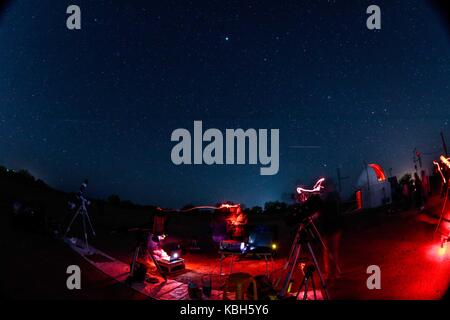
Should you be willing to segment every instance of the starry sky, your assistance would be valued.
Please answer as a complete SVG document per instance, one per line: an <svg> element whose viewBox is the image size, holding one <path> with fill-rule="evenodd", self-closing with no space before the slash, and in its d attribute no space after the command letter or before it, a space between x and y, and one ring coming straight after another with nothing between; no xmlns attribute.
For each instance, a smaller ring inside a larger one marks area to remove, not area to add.
<svg viewBox="0 0 450 320"><path fill-rule="evenodd" d="M450 36L438 13L425 1L261 1L122 1L43 0L37 1L12 1L0 18L0 164L14 169L25 168L54 187L67 191L76 191L84 177L90 178L89 195L104 198L113 193L137 203L176 207L188 204L213 204L226 200L252 205L260 205L269 200L285 200L298 183L309 185L322 175L334 178L338 167L348 179L343 182L343 195L351 194L366 161L380 163L388 174L400 175L413 169L412 153L415 147L424 153L424 163L428 164L441 151L440 130L450 139ZM171 162L170 153L175 143L170 141L170 134L177 128L186 128L193 132L193 120L203 120L203 128L280 128L280 169L276 176L260 176L259 165L176 166ZM366 28L366 8L374 2L382 8L382 30L372 31ZM70 31L66 28L66 7L71 4L80 5L82 17L82 30Z"/></svg>

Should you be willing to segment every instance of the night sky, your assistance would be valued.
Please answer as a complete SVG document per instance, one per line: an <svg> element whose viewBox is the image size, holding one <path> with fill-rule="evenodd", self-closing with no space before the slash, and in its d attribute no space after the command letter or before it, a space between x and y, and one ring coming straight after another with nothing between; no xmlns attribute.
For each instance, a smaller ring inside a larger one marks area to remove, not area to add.
<svg viewBox="0 0 450 320"><path fill-rule="evenodd" d="M346 196L352 191L366 161L379 163L386 171L399 176L413 168L412 154L415 147L424 153L425 165L438 156L441 148L440 129L450 141L450 38L439 15L424 1L120 1L42 0L38 1L13 1L0 18L0 164L15 169L25 168L54 187L67 191L76 191L83 178L90 178L89 196L106 198L111 193L138 203L175 207L187 204L213 204L226 200L252 205L261 205L268 200L285 200L299 182L308 185L323 175L335 177L337 167L349 178L343 184ZM170 141L170 134L177 128L186 128L193 132L193 120L203 120L203 128L257 128L280 128L280 169L276 176L259 175L260 165L174 165L169 155L175 143ZM66 7L71 4L79 4L82 14L82 30L70 31L66 28ZM366 7L378 3L382 12L382 29L374 32L366 28Z"/></svg>

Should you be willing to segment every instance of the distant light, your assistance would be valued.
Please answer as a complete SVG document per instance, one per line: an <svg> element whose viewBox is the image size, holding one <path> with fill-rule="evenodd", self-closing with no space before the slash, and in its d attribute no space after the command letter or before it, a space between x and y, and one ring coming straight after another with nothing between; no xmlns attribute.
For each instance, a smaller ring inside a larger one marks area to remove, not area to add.
<svg viewBox="0 0 450 320"><path fill-rule="evenodd" d="M178 253L174 253L173 256L174 259L176 259L180 256L179 255Z"/></svg>
<svg viewBox="0 0 450 320"><path fill-rule="evenodd" d="M442 155L441 154L440 159L443 163L444 164L448 167L450 168L450 162L449 160L450 158L447 158Z"/></svg>
<svg viewBox="0 0 450 320"><path fill-rule="evenodd" d="M277 248L277 244L273 243L272 246L272 250L276 250Z"/></svg>
<svg viewBox="0 0 450 320"><path fill-rule="evenodd" d="M242 241L240 245L240 249L242 252L245 248L245 243L243 242Z"/></svg>
<svg viewBox="0 0 450 320"><path fill-rule="evenodd" d="M447 242L444 243L434 243L428 246L428 250L427 251L429 258L436 260L434 261L442 262L448 260L449 251L447 250L448 244Z"/></svg>
<svg viewBox="0 0 450 320"><path fill-rule="evenodd" d="M444 256L446 252L446 247L445 245L441 247L439 247L438 254L440 256Z"/></svg>
<svg viewBox="0 0 450 320"><path fill-rule="evenodd" d="M229 37L227 35L225 38L225 41L229 41Z"/></svg>

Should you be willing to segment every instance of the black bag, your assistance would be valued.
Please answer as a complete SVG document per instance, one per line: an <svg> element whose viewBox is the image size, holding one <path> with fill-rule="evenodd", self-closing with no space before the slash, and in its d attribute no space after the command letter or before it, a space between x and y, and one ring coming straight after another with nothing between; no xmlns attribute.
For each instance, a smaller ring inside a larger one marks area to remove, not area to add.
<svg viewBox="0 0 450 320"><path fill-rule="evenodd" d="M258 300L271 300L271 297L276 296L276 292L272 285L272 284L269 278L265 275L260 275L254 277L257 287ZM247 295L252 298L253 293L253 289L251 285L248 290Z"/></svg>
<svg viewBox="0 0 450 320"><path fill-rule="evenodd" d="M135 268L133 275L132 275L134 283L135 282L144 282L146 277L147 269L147 268L144 264L140 263L138 263Z"/></svg>

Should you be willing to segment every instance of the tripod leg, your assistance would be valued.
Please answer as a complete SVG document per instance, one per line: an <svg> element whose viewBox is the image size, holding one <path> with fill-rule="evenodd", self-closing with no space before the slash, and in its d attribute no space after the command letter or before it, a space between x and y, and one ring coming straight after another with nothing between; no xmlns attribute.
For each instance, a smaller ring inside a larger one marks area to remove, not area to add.
<svg viewBox="0 0 450 320"><path fill-rule="evenodd" d="M313 259L314 264L319 276L320 281L325 294L325 298L328 300L329 299L329 295L326 283L325 282L319 266L315 255L313 251L310 243L307 243L308 249Z"/></svg>
<svg viewBox="0 0 450 320"><path fill-rule="evenodd" d="M314 300L317 300L316 289L315 287L314 276L315 275L311 274L311 285L313 290Z"/></svg>
<svg viewBox="0 0 450 320"><path fill-rule="evenodd" d="M292 258L295 252L297 245L299 242L300 235L302 230L303 230L303 225L301 225L297 231L293 242L290 251L290 253L287 260L286 264L284 265L284 269L287 269L289 264L289 262Z"/></svg>
<svg viewBox="0 0 450 320"><path fill-rule="evenodd" d="M223 264L224 256L225 255L221 254L220 259L220 264L219 279L222 275L222 268Z"/></svg>
<svg viewBox="0 0 450 320"><path fill-rule="evenodd" d="M299 259L301 250L301 244L297 244L297 246L295 252L295 257L294 261L291 261L291 266L289 271L287 275L286 274L286 278L282 288L280 292L280 296L284 297L286 294L288 290L289 284L291 280Z"/></svg>
<svg viewBox="0 0 450 320"><path fill-rule="evenodd" d="M308 286L309 279L309 275L305 275L305 287L304 291L303 300L307 300Z"/></svg>
<svg viewBox="0 0 450 320"><path fill-rule="evenodd" d="M64 235L64 239L70 231L72 225L76 218L79 214L79 208L73 216L68 226Z"/></svg>
<svg viewBox="0 0 450 320"><path fill-rule="evenodd" d="M85 210L85 214L90 228L93 235L94 236L96 236L96 234L91 222L89 215L87 210Z"/></svg>
<svg viewBox="0 0 450 320"><path fill-rule="evenodd" d="M335 258L332 254L328 247L326 245L320 233L317 228L313 222L311 222L311 225L313 229L314 234L319 240L323 248L327 251L328 255L329 256L331 261L333 261L334 264L339 274L342 273L340 268Z"/></svg>
<svg viewBox="0 0 450 320"><path fill-rule="evenodd" d="M134 273L135 266L137 259L139 255L140 248L138 245L135 250L133 258L130 269L130 275L132 276Z"/></svg>
<svg viewBox="0 0 450 320"><path fill-rule="evenodd" d="M301 291L301 290L305 284L306 278L306 274L305 274L299 287L296 295L296 300L298 300L298 297Z"/></svg>
<svg viewBox="0 0 450 320"><path fill-rule="evenodd" d="M447 189L445 195L444 203L442 208L441 215L439 221L435 230L435 233L439 231L440 225L443 219L445 212L445 211L447 204L449 192L450 186L447 186Z"/></svg>
<svg viewBox="0 0 450 320"><path fill-rule="evenodd" d="M84 214L82 214L82 221L84 234L85 240L85 244L86 244L85 248L88 249L89 247L88 243L88 239L86 227L86 223L85 219L86 219Z"/></svg>
<svg viewBox="0 0 450 320"><path fill-rule="evenodd" d="M287 270L292 259L299 244L300 236L304 228L303 224L301 224L298 229L295 236L294 240L291 247L289 256L286 262L283 267L283 270ZM281 281L283 276L283 272L282 272L276 281L274 285L276 287L278 287Z"/></svg>

